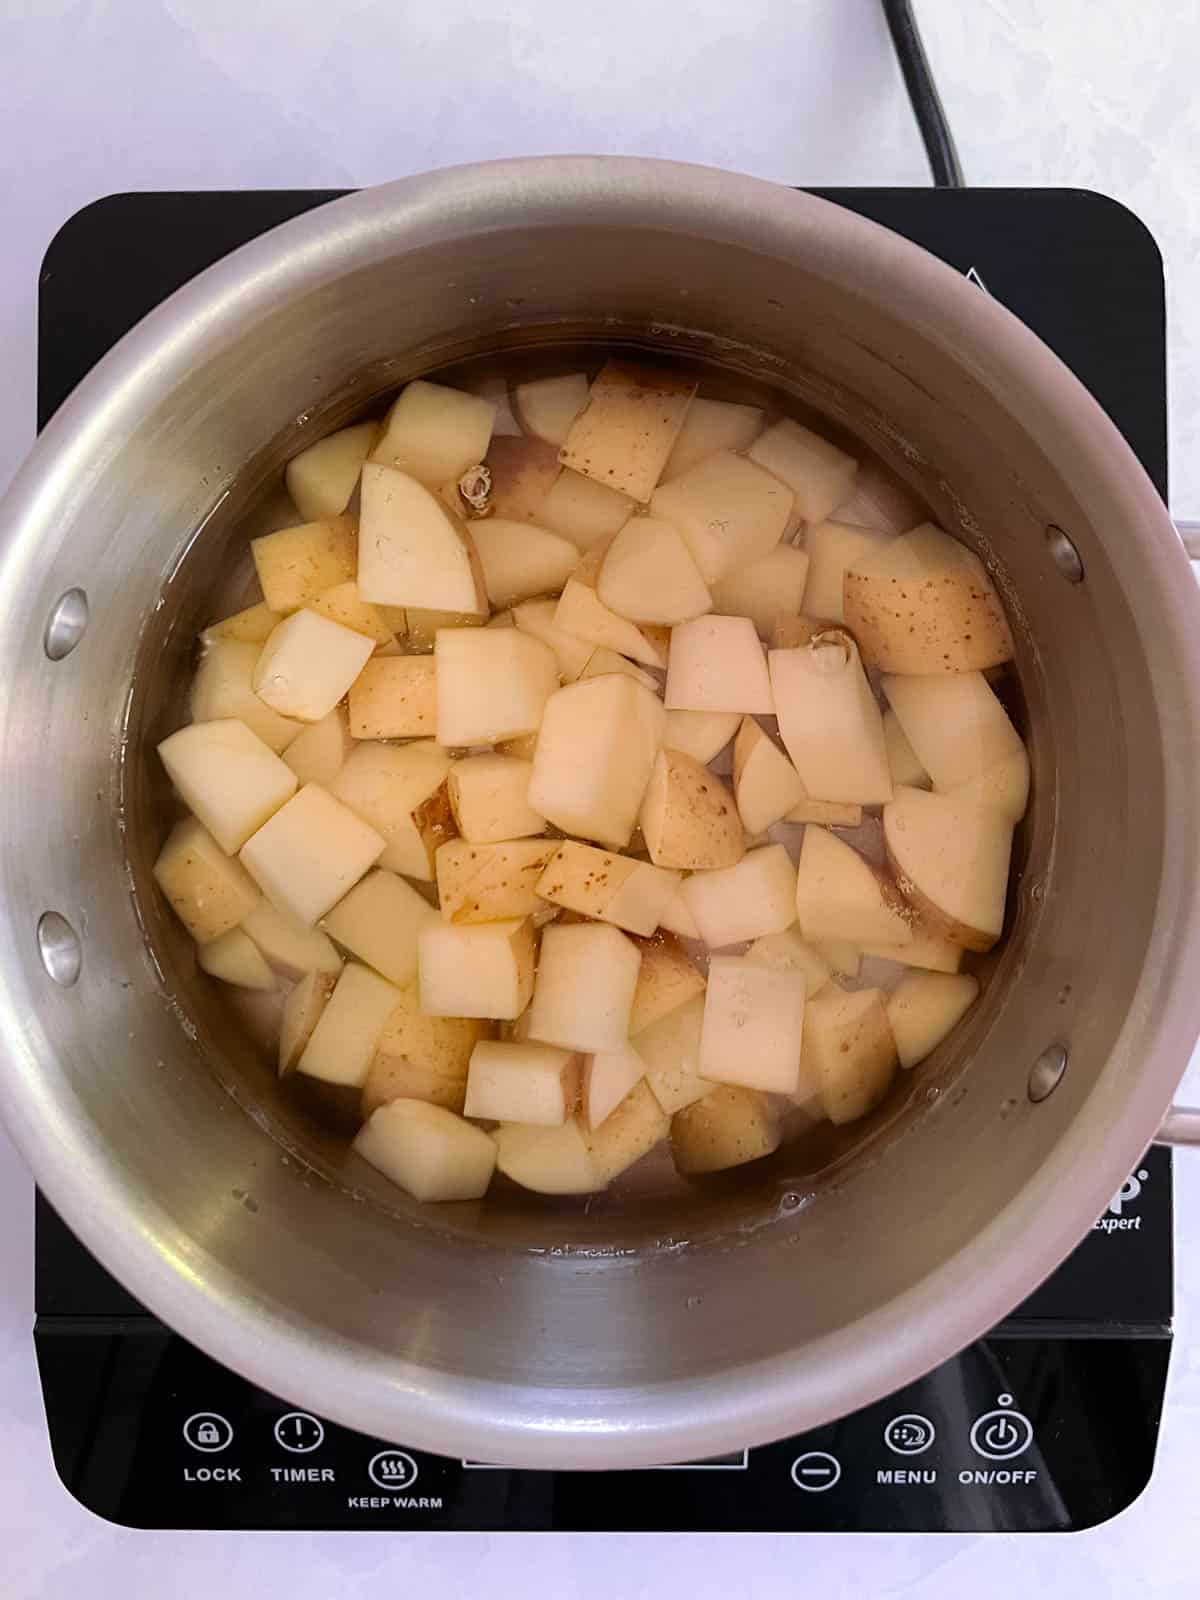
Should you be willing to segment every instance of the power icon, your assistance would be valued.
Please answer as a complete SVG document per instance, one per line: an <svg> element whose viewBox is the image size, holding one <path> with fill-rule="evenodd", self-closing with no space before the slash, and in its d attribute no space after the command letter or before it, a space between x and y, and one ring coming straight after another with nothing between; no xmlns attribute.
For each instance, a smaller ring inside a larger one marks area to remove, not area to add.
<svg viewBox="0 0 1200 1600"><path fill-rule="evenodd" d="M998 1409L984 1413L973 1424L970 1435L971 1447L980 1455L993 1460L1007 1460L1019 1455L1029 1448L1033 1438L1033 1428L1029 1419L1022 1413L1013 1409L1013 1396L1006 1394L998 1396Z"/></svg>

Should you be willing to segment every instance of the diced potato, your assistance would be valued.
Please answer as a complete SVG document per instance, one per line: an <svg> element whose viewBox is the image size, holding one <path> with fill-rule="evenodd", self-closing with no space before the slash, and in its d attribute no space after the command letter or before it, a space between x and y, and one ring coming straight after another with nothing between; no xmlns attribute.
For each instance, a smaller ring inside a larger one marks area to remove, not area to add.
<svg viewBox="0 0 1200 1600"><path fill-rule="evenodd" d="M424 380L415 380L404 387L385 419L382 434L370 452L370 461L399 471L433 488L461 476L468 468L484 461L488 451L496 412L494 401Z"/></svg>
<svg viewBox="0 0 1200 1600"><path fill-rule="evenodd" d="M800 973L804 978L806 997L810 998L826 987L831 980L831 969L818 950L805 942L795 927L780 932L760 937L751 943L744 957L780 971Z"/></svg>
<svg viewBox="0 0 1200 1600"><path fill-rule="evenodd" d="M347 516L333 516L261 536L251 541L251 551L266 604L275 612L283 614L299 609L324 591L354 578L357 559L357 543L354 520Z"/></svg>
<svg viewBox="0 0 1200 1600"><path fill-rule="evenodd" d="M784 745L811 798L868 805L889 801L892 791L881 714L851 637L840 629L818 634L807 647L771 651L768 658L775 708Z"/></svg>
<svg viewBox="0 0 1200 1600"><path fill-rule="evenodd" d="M632 1045L627 1045L623 1051L595 1053L586 1057L582 1083L583 1116L589 1130L594 1131L609 1117L645 1076L645 1063Z"/></svg>
<svg viewBox="0 0 1200 1600"><path fill-rule="evenodd" d="M742 858L745 849L743 832L733 797L722 782L691 757L676 750L664 749L658 753L646 788L639 819L651 859L656 865L672 869L693 870L730 867Z"/></svg>
<svg viewBox="0 0 1200 1600"><path fill-rule="evenodd" d="M497 1169L520 1186L538 1193L557 1195L591 1193L602 1187L594 1168L586 1134L579 1121L573 1117L558 1127L539 1127L516 1123L501 1125L491 1136L495 1143Z"/></svg>
<svg viewBox="0 0 1200 1600"><path fill-rule="evenodd" d="M554 621L558 600L539 600L526 602L513 608L513 620L516 627L545 643L555 656L559 677L566 683L573 683L581 676L595 649L594 644L568 632L558 626Z"/></svg>
<svg viewBox="0 0 1200 1600"><path fill-rule="evenodd" d="M541 509L548 493L560 473L557 449L539 440L522 436L504 437L494 435L485 462L492 476L491 504L494 516L519 521L540 521Z"/></svg>
<svg viewBox="0 0 1200 1600"><path fill-rule="evenodd" d="M1027 754L1023 751L1003 760L952 791L961 801L997 810L1008 820L1015 823L1023 817L1028 804L1030 781L1030 766Z"/></svg>
<svg viewBox="0 0 1200 1600"><path fill-rule="evenodd" d="M435 647L438 742L444 747L490 744L539 729L547 702L557 689L558 678L554 656L548 646L520 630L448 629L438 631Z"/></svg>
<svg viewBox="0 0 1200 1600"><path fill-rule="evenodd" d="M284 715L261 700L254 688L255 673L264 647L227 638L218 639L204 649L191 687L190 712L193 722L204 723L232 719L241 721L277 754L281 754L300 733L306 724L290 716Z"/></svg>
<svg viewBox="0 0 1200 1600"><path fill-rule="evenodd" d="M639 1032L633 1044L646 1065L646 1080L664 1112L670 1115L708 1094L716 1086L699 1075L699 1053L705 1006L704 996L697 996Z"/></svg>
<svg viewBox="0 0 1200 1600"><path fill-rule="evenodd" d="M280 1077L294 1071L332 994L337 980L335 974L313 970L304 975L288 994L283 1010L279 1040L278 1065Z"/></svg>
<svg viewBox="0 0 1200 1600"><path fill-rule="evenodd" d="M628 845L662 737L664 714L661 702L648 689L623 675L605 675L560 688L546 703L528 793L529 803L559 829L617 849Z"/></svg>
<svg viewBox="0 0 1200 1600"><path fill-rule="evenodd" d="M848 522L824 521L808 528L805 537L805 546L809 556L809 567L805 592L806 609L809 617L844 622L844 575L847 568L859 560L883 551L892 541L890 536L869 528L855 525Z"/></svg>
<svg viewBox="0 0 1200 1600"><path fill-rule="evenodd" d="M588 401L589 383L585 373L564 375L517 384L512 393L513 412L525 432L556 447L564 446L573 421Z"/></svg>
<svg viewBox="0 0 1200 1600"><path fill-rule="evenodd" d="M679 878L652 865L569 839L561 843L552 855L535 887L542 898L589 917L601 919L634 934L651 935L657 930L660 912L673 896Z"/></svg>
<svg viewBox="0 0 1200 1600"><path fill-rule="evenodd" d="M228 855L196 818L189 817L175 824L155 861L154 878L175 913L196 942L209 943L242 924L261 899L259 890L240 863Z"/></svg>
<svg viewBox="0 0 1200 1600"><path fill-rule="evenodd" d="M669 1133L670 1121L647 1083L640 1080L599 1125L590 1130L588 1141L594 1170L599 1183L606 1186L666 1139Z"/></svg>
<svg viewBox="0 0 1200 1600"><path fill-rule="evenodd" d="M435 863L442 919L460 924L485 923L530 915L542 907L545 902L537 887L544 870L559 846L556 840L530 839L484 844L460 840L450 841L438 850Z"/></svg>
<svg viewBox="0 0 1200 1600"><path fill-rule="evenodd" d="M785 930L796 920L796 869L783 845L769 844L748 852L737 864L715 871L696 873L685 880L680 890L710 950Z"/></svg>
<svg viewBox="0 0 1200 1600"><path fill-rule="evenodd" d="M436 668L432 656L399 656L369 660L349 689L348 710L350 731L355 740L430 737L435 733L437 715Z"/></svg>
<svg viewBox="0 0 1200 1600"><path fill-rule="evenodd" d="M325 934L272 905L270 901L260 896L257 904L241 924L243 930L254 942L272 969L290 981L300 981L308 972L341 973L342 961L331 941Z"/></svg>
<svg viewBox="0 0 1200 1600"><path fill-rule="evenodd" d="M470 1118L544 1126L562 1125L578 1103L581 1066L580 1058L569 1050L533 1042L480 1041L474 1048L469 1067L464 1114Z"/></svg>
<svg viewBox="0 0 1200 1600"><path fill-rule="evenodd" d="M884 713L883 721L885 744L893 787L900 785L923 788L931 787L931 780L916 754L894 710L890 709Z"/></svg>
<svg viewBox="0 0 1200 1600"><path fill-rule="evenodd" d="M575 545L565 538L529 523L494 517L471 528L482 567L488 599L494 608L507 607L532 597L560 589L578 562L579 553Z"/></svg>
<svg viewBox="0 0 1200 1600"><path fill-rule="evenodd" d="M862 956L861 948L848 941L840 940L815 940L813 947L836 976L853 978L858 976L861 968Z"/></svg>
<svg viewBox="0 0 1200 1600"><path fill-rule="evenodd" d="M362 1088L379 1038L399 997L395 986L363 965L351 961L345 966L296 1064L300 1073L326 1082Z"/></svg>
<svg viewBox="0 0 1200 1600"><path fill-rule="evenodd" d="M438 631L445 628L483 627L487 620L484 613L472 615L460 612L410 607L406 611L407 627L406 642L408 650L412 652L432 651Z"/></svg>
<svg viewBox="0 0 1200 1600"><path fill-rule="evenodd" d="M806 615L780 613L774 617L770 635L771 649L788 649L809 644L818 633L825 631L827 625Z"/></svg>
<svg viewBox="0 0 1200 1600"><path fill-rule="evenodd" d="M979 557L934 525L927 523L892 541L884 550L848 565L844 579L844 613L866 659L886 672L919 674L967 672L997 666L1013 658L1014 646L1001 601Z"/></svg>
<svg viewBox="0 0 1200 1600"><path fill-rule="evenodd" d="M701 765L706 765L720 753L735 735L742 719L740 713L678 710L668 710L663 738L663 748L684 753Z"/></svg>
<svg viewBox="0 0 1200 1600"><path fill-rule="evenodd" d="M303 450L288 463L285 473L287 491L302 516L307 520L332 517L344 512L357 484L361 468L379 433L379 424L370 421L341 429Z"/></svg>
<svg viewBox="0 0 1200 1600"><path fill-rule="evenodd" d="M907 974L888 998L887 1014L902 1068L911 1068L924 1059L946 1038L973 1004L979 993L979 981L971 974L949 975L930 971Z"/></svg>
<svg viewBox="0 0 1200 1600"><path fill-rule="evenodd" d="M780 1119L773 1111L766 1096L754 1090L723 1084L701 1100L677 1113L671 1123L672 1154L677 1170L686 1175L724 1170L765 1157L778 1148L781 1136Z"/></svg>
<svg viewBox="0 0 1200 1600"><path fill-rule="evenodd" d="M687 545L704 581L711 586L737 567L759 559L777 546L793 516L793 493L768 472L741 456L724 450L709 457L655 490L650 503L651 514L675 525Z"/></svg>
<svg viewBox="0 0 1200 1600"><path fill-rule="evenodd" d="M824 438L790 419L781 419L763 432L749 449L749 457L788 485L794 494L796 515L806 523L819 523L848 498L852 489L859 462Z"/></svg>
<svg viewBox="0 0 1200 1600"><path fill-rule="evenodd" d="M631 1037L704 991L705 980L673 936L661 933L653 937L637 941L641 959L629 1023Z"/></svg>
<svg viewBox="0 0 1200 1600"><path fill-rule="evenodd" d="M361 598L372 603L455 612L483 618L488 612L487 597L477 553L465 522L414 477L383 465L369 463L363 468L359 528L357 580Z"/></svg>
<svg viewBox="0 0 1200 1600"><path fill-rule="evenodd" d="M612 612L633 622L670 625L692 619L712 609L712 597L683 539L672 524L659 518L638 516L625 524L606 550L596 583L598 597Z"/></svg>
<svg viewBox="0 0 1200 1600"><path fill-rule="evenodd" d="M231 985L258 990L269 990L275 987L275 977L255 943L239 928L233 928L214 940L197 946L197 958L199 967L211 976Z"/></svg>
<svg viewBox="0 0 1200 1600"><path fill-rule="evenodd" d="M912 941L906 944L864 944L861 951L864 955L891 961L901 965L942 973L958 973L964 953L963 947L926 931L918 922L914 927Z"/></svg>
<svg viewBox="0 0 1200 1600"><path fill-rule="evenodd" d="M900 787L883 813L885 845L900 888L930 929L969 950L986 951L997 942L1003 927L1013 827L1002 811L965 801L957 795L941 795Z"/></svg>
<svg viewBox="0 0 1200 1600"><path fill-rule="evenodd" d="M611 611L600 599L595 588L573 576L566 583L558 601L553 620L558 629L598 646L604 646L648 665L661 668L666 665L666 654L642 628Z"/></svg>
<svg viewBox="0 0 1200 1600"><path fill-rule="evenodd" d="M818 1079L826 1115L837 1125L864 1117L882 1101L895 1075L898 1052L890 1030L883 992L876 988L849 992L830 987L811 1001L806 1010L804 1037L805 1058Z"/></svg>
<svg viewBox="0 0 1200 1600"><path fill-rule="evenodd" d="M590 387L585 407L573 420L559 455L565 466L643 503L649 501L680 432L697 385L694 380L610 359Z"/></svg>
<svg viewBox="0 0 1200 1600"><path fill-rule="evenodd" d="M826 826L853 828L861 826L863 819L863 806L854 803L817 800L807 796L786 814L785 820L792 823L814 823Z"/></svg>
<svg viewBox="0 0 1200 1600"><path fill-rule="evenodd" d="M283 754L284 762L296 775L301 784L313 782L330 787L355 746L350 734L346 709L339 706L317 722L307 726L291 741Z"/></svg>
<svg viewBox="0 0 1200 1600"><path fill-rule="evenodd" d="M657 695L660 683L653 675L607 647L601 646L594 649L581 675L583 679L615 673L631 677Z"/></svg>
<svg viewBox="0 0 1200 1600"><path fill-rule="evenodd" d="M806 798L804 786L791 763L752 717L745 717L738 731L733 754L733 783L736 802L743 826L752 835L761 833L786 815Z"/></svg>
<svg viewBox="0 0 1200 1600"><path fill-rule="evenodd" d="M390 624L381 609L361 599L356 581L350 580L322 592L308 603L308 609L353 631L369 637L375 645L392 645L396 631Z"/></svg>
<svg viewBox="0 0 1200 1600"><path fill-rule="evenodd" d="M472 844L494 843L540 834L545 831L546 819L530 806L527 797L533 762L506 755L493 753L468 757L454 763L448 777L448 794L458 831L462 838Z"/></svg>
<svg viewBox="0 0 1200 1600"><path fill-rule="evenodd" d="M259 602L207 627L199 635L202 646L207 646L221 639L228 639L243 643L262 644L280 620L280 614L271 610L265 603Z"/></svg>
<svg viewBox="0 0 1200 1600"><path fill-rule="evenodd" d="M731 570L713 586L713 609L723 614L749 617L763 640L771 638L780 613L800 613L805 591L809 562L808 552L782 543L757 560Z"/></svg>
<svg viewBox="0 0 1200 1600"><path fill-rule="evenodd" d="M766 659L752 622L747 617L707 615L673 627L664 702L668 709L711 712L774 713L774 706Z"/></svg>
<svg viewBox="0 0 1200 1600"><path fill-rule="evenodd" d="M420 824L424 808L445 782L451 765L450 757L434 743L424 741L399 747L363 742L352 752L330 787L331 793L382 835L387 843L378 865L410 877L433 880L435 851Z"/></svg>
<svg viewBox="0 0 1200 1600"><path fill-rule="evenodd" d="M544 929L529 1022L530 1038L585 1053L623 1050L628 1040L629 1019L640 966L638 947L615 927L583 923L568 926L554 925Z"/></svg>
<svg viewBox="0 0 1200 1600"><path fill-rule="evenodd" d="M669 482L700 462L721 451L744 451L761 432L763 413L759 407L697 397L693 399L660 479L660 484Z"/></svg>
<svg viewBox="0 0 1200 1600"><path fill-rule="evenodd" d="M414 982L403 987L396 1005L378 1042L378 1055L393 1060L404 1059L427 1071L465 1084L471 1053L478 1040L492 1036L492 1024L485 1020L460 1016L428 1014L421 1009L419 984Z"/></svg>
<svg viewBox="0 0 1200 1600"><path fill-rule="evenodd" d="M442 922L423 930L418 948L421 1009L432 1016L516 1019L526 1009L533 991L535 963L534 931L527 917L466 926Z"/></svg>
<svg viewBox="0 0 1200 1600"><path fill-rule="evenodd" d="M840 939L860 946L865 943L906 944L912 939L912 915L895 889L873 865L863 858L852 846L818 825L806 827L799 857L795 904L801 933L806 940Z"/></svg>
<svg viewBox="0 0 1200 1600"><path fill-rule="evenodd" d="M625 494L568 469L563 469L547 492L538 509L537 518L540 525L569 539L583 552L619 531L633 513L635 502Z"/></svg>
<svg viewBox="0 0 1200 1600"><path fill-rule="evenodd" d="M294 793L298 784L295 775L265 743L240 721L226 719L188 724L163 740L157 749L169 777L185 803L224 851L233 855Z"/></svg>
<svg viewBox="0 0 1200 1600"><path fill-rule="evenodd" d="M404 879L382 868L369 872L324 918L324 928L340 945L400 988L416 976L418 939L422 929L438 921L438 912Z"/></svg>
<svg viewBox="0 0 1200 1600"><path fill-rule="evenodd" d="M376 1108L398 1099L421 1100L461 1115L464 1109L466 1094L466 1077L454 1078L440 1074L400 1056L390 1055L377 1048L362 1091L361 1112L364 1119L368 1118Z"/></svg>
<svg viewBox="0 0 1200 1600"><path fill-rule="evenodd" d="M710 962L698 1067L705 1079L787 1095L794 1094L799 1086L800 1056L805 1004L805 980L802 972L770 967L749 957L714 956Z"/></svg>
<svg viewBox="0 0 1200 1600"><path fill-rule="evenodd" d="M422 1203L474 1200L484 1196L495 1170L497 1147L491 1136L444 1108L414 1099L395 1099L375 1110L354 1141L355 1152Z"/></svg>
<svg viewBox="0 0 1200 1600"><path fill-rule="evenodd" d="M669 931L681 938L699 940L700 934L694 918L684 902L678 887L670 904L660 917L660 929Z"/></svg>
<svg viewBox="0 0 1200 1600"><path fill-rule="evenodd" d="M346 694L375 648L371 639L304 607L281 621L263 647L254 669L253 688L262 701L280 714L311 724L328 715Z"/></svg>
<svg viewBox="0 0 1200 1600"><path fill-rule="evenodd" d="M1002 762L1025 757L1024 745L997 696L981 672L884 677L883 689L919 763L939 791L949 792L983 775Z"/></svg>
<svg viewBox="0 0 1200 1600"><path fill-rule="evenodd" d="M385 839L325 789L309 783L250 837L239 853L243 864L276 906L310 925L318 921L367 871L385 850Z"/></svg>

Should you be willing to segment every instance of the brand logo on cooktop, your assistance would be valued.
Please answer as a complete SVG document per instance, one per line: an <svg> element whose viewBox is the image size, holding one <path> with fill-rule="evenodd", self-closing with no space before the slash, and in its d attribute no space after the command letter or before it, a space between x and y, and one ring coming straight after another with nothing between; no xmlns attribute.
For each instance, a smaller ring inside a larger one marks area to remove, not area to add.
<svg viewBox="0 0 1200 1600"><path fill-rule="evenodd" d="M1130 1209L1141 1195L1144 1184L1148 1181L1149 1173L1144 1167L1130 1176L1111 1200L1105 1214L1093 1224L1093 1230L1111 1234L1117 1232L1140 1231L1142 1217L1134 1211L1131 1215Z"/></svg>

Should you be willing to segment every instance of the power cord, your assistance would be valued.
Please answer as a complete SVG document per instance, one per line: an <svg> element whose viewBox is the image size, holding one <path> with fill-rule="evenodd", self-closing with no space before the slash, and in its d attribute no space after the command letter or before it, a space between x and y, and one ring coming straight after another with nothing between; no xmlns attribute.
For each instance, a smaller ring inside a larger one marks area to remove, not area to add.
<svg viewBox="0 0 1200 1600"><path fill-rule="evenodd" d="M935 187L959 188L964 186L964 178L951 131L930 67L910 0L881 0L882 8L928 160Z"/></svg>

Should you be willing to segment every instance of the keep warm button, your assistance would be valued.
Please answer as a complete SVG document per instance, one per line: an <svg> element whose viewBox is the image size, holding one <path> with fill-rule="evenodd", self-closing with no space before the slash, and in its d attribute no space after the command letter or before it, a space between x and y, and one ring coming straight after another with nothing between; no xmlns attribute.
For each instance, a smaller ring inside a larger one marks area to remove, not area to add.
<svg viewBox="0 0 1200 1600"><path fill-rule="evenodd" d="M970 1442L976 1453L990 1460L1010 1460L1028 1449L1033 1439L1033 1425L1024 1414L1013 1409L1013 1397L1007 1393L998 1396L998 1409L982 1414L974 1423L970 1433Z"/></svg>

